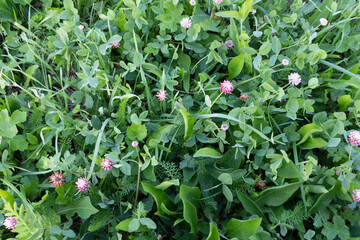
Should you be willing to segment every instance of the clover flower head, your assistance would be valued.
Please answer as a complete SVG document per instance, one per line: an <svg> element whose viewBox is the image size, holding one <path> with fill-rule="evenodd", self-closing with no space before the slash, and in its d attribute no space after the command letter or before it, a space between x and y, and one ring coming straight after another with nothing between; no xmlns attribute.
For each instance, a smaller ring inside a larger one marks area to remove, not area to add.
<svg viewBox="0 0 360 240"><path fill-rule="evenodd" d="M320 18L320 23L322 26L326 26L328 22L327 19L323 18Z"/></svg>
<svg viewBox="0 0 360 240"><path fill-rule="evenodd" d="M223 93L228 94L232 94L230 93L234 90L233 85L230 81L226 80L225 81L221 83L221 85L220 89Z"/></svg>
<svg viewBox="0 0 360 240"><path fill-rule="evenodd" d="M256 182L256 186L257 186L262 189L266 187L266 181L261 179Z"/></svg>
<svg viewBox="0 0 360 240"><path fill-rule="evenodd" d="M227 131L229 127L227 124L223 124L222 123L221 128L223 131Z"/></svg>
<svg viewBox="0 0 360 240"><path fill-rule="evenodd" d="M250 11L252 14L256 14L257 10L256 12L256 9L250 9Z"/></svg>
<svg viewBox="0 0 360 240"><path fill-rule="evenodd" d="M297 73L292 73L288 76L289 82L289 83L293 85L294 86L296 86L301 83L301 76Z"/></svg>
<svg viewBox="0 0 360 240"><path fill-rule="evenodd" d="M180 22L180 25L185 28L190 28L191 24L191 19L187 17L183 18Z"/></svg>
<svg viewBox="0 0 360 240"><path fill-rule="evenodd" d="M112 42L110 43L113 48L118 48L120 46L120 42Z"/></svg>
<svg viewBox="0 0 360 240"><path fill-rule="evenodd" d="M218 4L222 3L223 0L213 0L214 4Z"/></svg>
<svg viewBox="0 0 360 240"><path fill-rule="evenodd" d="M354 145L355 145L359 146L360 144L360 132L358 131L352 131L349 135L349 141Z"/></svg>
<svg viewBox="0 0 360 240"><path fill-rule="evenodd" d="M360 202L360 189L357 189L353 190L353 196L354 200Z"/></svg>
<svg viewBox="0 0 360 240"><path fill-rule="evenodd" d="M196 5L196 0L189 0L189 4L193 6Z"/></svg>
<svg viewBox="0 0 360 240"><path fill-rule="evenodd" d="M4 220L3 225L4 225L6 229L14 229L16 227L17 223L17 221L15 217L8 217Z"/></svg>
<svg viewBox="0 0 360 240"><path fill-rule="evenodd" d="M227 47L229 50L233 48L234 46L233 42L231 41L233 40L228 40L223 43L227 46Z"/></svg>
<svg viewBox="0 0 360 240"><path fill-rule="evenodd" d="M112 169L113 162L108 158L104 158L102 162L101 163L101 167L106 171L108 171Z"/></svg>
<svg viewBox="0 0 360 240"><path fill-rule="evenodd" d="M249 97L246 93L242 94L241 93L240 99L244 101L247 101Z"/></svg>
<svg viewBox="0 0 360 240"><path fill-rule="evenodd" d="M289 65L289 60L287 59L283 59L282 62L283 65L285 66Z"/></svg>
<svg viewBox="0 0 360 240"><path fill-rule="evenodd" d="M88 189L89 185L89 181L86 179L81 177L79 178L78 179L76 183L76 188L81 191L84 191Z"/></svg>
<svg viewBox="0 0 360 240"><path fill-rule="evenodd" d="M160 101L162 101L166 99L168 94L167 95L166 90L164 90L160 89L156 95Z"/></svg>
<svg viewBox="0 0 360 240"><path fill-rule="evenodd" d="M135 149L138 145L138 141L133 141L132 144L132 145Z"/></svg>
<svg viewBox="0 0 360 240"><path fill-rule="evenodd" d="M84 24L83 26L82 24L78 26L80 30L83 30L84 28Z"/></svg>
<svg viewBox="0 0 360 240"><path fill-rule="evenodd" d="M50 176L50 181L51 185L55 186L56 187L62 186L62 185L65 181L64 175L60 172L61 173L57 172L54 172L54 174Z"/></svg>

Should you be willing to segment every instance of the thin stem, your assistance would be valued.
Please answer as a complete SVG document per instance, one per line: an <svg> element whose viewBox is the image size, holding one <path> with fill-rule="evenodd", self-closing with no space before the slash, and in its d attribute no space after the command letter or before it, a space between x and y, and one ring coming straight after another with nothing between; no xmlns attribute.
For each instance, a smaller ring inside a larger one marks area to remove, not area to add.
<svg viewBox="0 0 360 240"><path fill-rule="evenodd" d="M209 113L209 112L218 99L220 98L223 93L222 91L218 96L213 102L209 109L207 110L206 114Z"/></svg>
<svg viewBox="0 0 360 240"><path fill-rule="evenodd" d="M137 202L139 189L140 179L141 163L141 162L139 154L138 149L136 146L136 150L138 158L138 171L137 182L136 195L134 205L134 209L136 209Z"/></svg>
<svg viewBox="0 0 360 240"><path fill-rule="evenodd" d="M349 157L348 158L350 162L351 157L351 153L353 146L353 144L352 144L349 151Z"/></svg>
<svg viewBox="0 0 360 240"><path fill-rule="evenodd" d="M241 82L234 85L234 88L238 87L238 86L250 81L260 77L260 75L254 77Z"/></svg>

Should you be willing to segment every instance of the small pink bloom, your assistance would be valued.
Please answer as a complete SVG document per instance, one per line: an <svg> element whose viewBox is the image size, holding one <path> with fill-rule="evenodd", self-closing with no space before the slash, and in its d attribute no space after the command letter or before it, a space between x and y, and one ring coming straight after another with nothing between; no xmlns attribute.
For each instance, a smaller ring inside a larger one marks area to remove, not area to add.
<svg viewBox="0 0 360 240"><path fill-rule="evenodd" d="M221 127L222 130L224 131L228 130L229 126L226 124L222 124Z"/></svg>
<svg viewBox="0 0 360 240"><path fill-rule="evenodd" d="M61 173L57 172L54 172L54 174L50 176L50 181L51 185L55 186L56 187L62 186L62 185L65 181L64 175L60 172Z"/></svg>
<svg viewBox="0 0 360 240"><path fill-rule="evenodd" d="M296 86L301 83L301 76L297 73L292 73L288 76L289 82L289 83L293 85L294 86Z"/></svg>
<svg viewBox="0 0 360 240"><path fill-rule="evenodd" d="M4 228L10 229L14 229L16 227L17 223L17 221L15 217L8 217L4 220L3 225L6 227Z"/></svg>
<svg viewBox="0 0 360 240"><path fill-rule="evenodd" d="M80 30L83 30L84 29L84 25L80 25L78 26Z"/></svg>
<svg viewBox="0 0 360 240"><path fill-rule="evenodd" d="M359 202L360 200L360 189L356 189L354 190L353 191L353 196L354 200Z"/></svg>
<svg viewBox="0 0 360 240"><path fill-rule="evenodd" d="M360 144L360 132L358 131L352 131L349 135L349 141L354 145L355 145L359 146Z"/></svg>
<svg viewBox="0 0 360 240"><path fill-rule="evenodd" d="M160 101L162 101L166 99L168 94L167 95L166 90L164 90L160 89L156 96L158 97Z"/></svg>
<svg viewBox="0 0 360 240"><path fill-rule="evenodd" d="M105 158L101 163L101 167L106 171L108 171L112 169L113 162L108 158Z"/></svg>
<svg viewBox="0 0 360 240"><path fill-rule="evenodd" d="M132 144L132 145L135 149L138 145L138 141L133 141Z"/></svg>
<svg viewBox="0 0 360 240"><path fill-rule="evenodd" d="M222 3L223 0L214 0L212 1L216 4L218 4Z"/></svg>
<svg viewBox="0 0 360 240"><path fill-rule="evenodd" d="M286 66L289 64L289 60L287 59L283 59L282 62L283 65Z"/></svg>
<svg viewBox="0 0 360 240"><path fill-rule="evenodd" d="M244 101L247 101L249 97L246 93L242 94L241 93L240 99Z"/></svg>
<svg viewBox="0 0 360 240"><path fill-rule="evenodd" d="M187 17L186 17L182 19L180 23L181 26L185 28L190 28L191 24L191 19Z"/></svg>
<svg viewBox="0 0 360 240"><path fill-rule="evenodd" d="M220 89L223 93L228 94L232 94L230 93L234 90L233 85L230 81L226 80L225 81L221 83L221 85Z"/></svg>
<svg viewBox="0 0 360 240"><path fill-rule="evenodd" d="M256 12L256 9L252 9L249 11L253 14L256 14L257 10Z"/></svg>
<svg viewBox="0 0 360 240"><path fill-rule="evenodd" d="M323 18L320 19L320 23L322 26L326 26L328 22L327 19Z"/></svg>
<svg viewBox="0 0 360 240"><path fill-rule="evenodd" d="M118 48L120 46L120 42L114 42L110 43L113 48Z"/></svg>
<svg viewBox="0 0 360 240"><path fill-rule="evenodd" d="M78 190L83 191L87 190L87 189L89 186L89 181L86 179L81 177L79 178L78 179L76 183L76 186Z"/></svg>
<svg viewBox="0 0 360 240"><path fill-rule="evenodd" d="M227 46L227 47L229 50L233 48L234 46L232 40L228 40L223 43Z"/></svg>

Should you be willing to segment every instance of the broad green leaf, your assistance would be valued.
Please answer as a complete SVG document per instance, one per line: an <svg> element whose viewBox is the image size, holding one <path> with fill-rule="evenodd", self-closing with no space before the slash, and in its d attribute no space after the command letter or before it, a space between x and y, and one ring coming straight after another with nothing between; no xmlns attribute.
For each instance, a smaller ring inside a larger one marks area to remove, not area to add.
<svg viewBox="0 0 360 240"><path fill-rule="evenodd" d="M260 217L262 217L263 220L268 223L268 221L266 217L263 213L260 207L252 200L247 196L241 192L239 191L237 191L237 195L241 203L245 210L254 215L256 215Z"/></svg>
<svg viewBox="0 0 360 240"><path fill-rule="evenodd" d="M3 109L0 113L0 136L8 138L12 138L16 135L18 131L16 125L17 124L26 121L26 112L22 112L18 110L17 110L12 114L11 118L9 117L7 109Z"/></svg>
<svg viewBox="0 0 360 240"><path fill-rule="evenodd" d="M65 10L68 10L72 12L74 14L72 15L77 15L78 11L74 6L74 4L72 0L64 0L64 6Z"/></svg>
<svg viewBox="0 0 360 240"><path fill-rule="evenodd" d="M289 179L296 178L297 178L301 177L300 173L296 166L295 165L292 161L287 162L284 160L283 159L281 167L278 169L277 170L277 176Z"/></svg>
<svg viewBox="0 0 360 240"><path fill-rule="evenodd" d="M234 49L235 53L239 55L241 53L240 48L240 44L239 35L235 21L232 17L230 20L230 36L234 45Z"/></svg>
<svg viewBox="0 0 360 240"><path fill-rule="evenodd" d="M244 239L248 239L255 234L257 230L260 225L262 220L261 218L257 218L248 220L244 220L244 221L232 218L230 220L227 225L227 237L232 238L238 238L239 240Z"/></svg>
<svg viewBox="0 0 360 240"><path fill-rule="evenodd" d="M346 111L348 107L353 101L350 95L344 95L340 97L337 99L338 105L339 103L340 108L342 111Z"/></svg>
<svg viewBox="0 0 360 240"><path fill-rule="evenodd" d="M250 47L243 47L242 46L241 51L247 54L252 55L256 54L257 52L254 48Z"/></svg>
<svg viewBox="0 0 360 240"><path fill-rule="evenodd" d="M232 182L232 178L230 174L226 173L223 173L219 175L218 180L222 182L222 183L227 185L231 185L233 181Z"/></svg>
<svg viewBox="0 0 360 240"><path fill-rule="evenodd" d="M271 43L267 41L268 42L264 42L261 46L259 50L259 54L261 55L265 55L269 53L272 47Z"/></svg>
<svg viewBox="0 0 360 240"><path fill-rule="evenodd" d="M149 193L153 197L158 208L157 212L154 214L161 216L166 216L163 214L164 212L161 207L163 203L163 205L167 208L165 209L175 209L175 207L173 203L171 202L169 198L163 190L155 188L155 187L148 183L142 182L142 186L145 192Z"/></svg>
<svg viewBox="0 0 360 240"><path fill-rule="evenodd" d="M189 92L190 86L190 72L191 58L189 55L185 54L181 51L180 51L178 55L178 59L177 60L179 67L184 69L185 70L183 78L183 86L185 91L188 92Z"/></svg>
<svg viewBox="0 0 360 240"><path fill-rule="evenodd" d="M180 188L180 192L179 196L183 203L183 214L185 221L189 223L191 228L191 229L190 233L197 234L198 230L197 224L198 220L197 215L197 208L199 205L200 201L199 201L201 194L199 188L195 187L190 187L183 185L182 184Z"/></svg>
<svg viewBox="0 0 360 240"><path fill-rule="evenodd" d="M128 231L129 227L129 224L132 219L133 218L130 218L126 219L120 222L115 228L122 231Z"/></svg>
<svg viewBox="0 0 360 240"><path fill-rule="evenodd" d="M340 142L341 142L341 139L339 138L333 138L329 139L329 141L327 147L337 147Z"/></svg>
<svg viewBox="0 0 360 240"><path fill-rule="evenodd" d="M133 218L129 223L128 231L130 232L134 232L139 229L140 225L140 223L139 219L135 218Z"/></svg>
<svg viewBox="0 0 360 240"><path fill-rule="evenodd" d="M272 50L277 56L280 53L281 49L281 43L279 39L276 36L272 38Z"/></svg>
<svg viewBox="0 0 360 240"><path fill-rule="evenodd" d="M11 20L11 22L14 18L14 14L11 8L11 7L8 6L7 1L8 0L0 0L0 21L5 20Z"/></svg>
<svg viewBox="0 0 360 240"><path fill-rule="evenodd" d="M243 53L238 56L234 58L230 61L228 66L229 76L229 80L231 80L240 74L243 68L244 64L244 55Z"/></svg>
<svg viewBox="0 0 360 240"><path fill-rule="evenodd" d="M187 140L193 135L193 131L194 121L191 115L184 109L180 109L179 111L181 114L184 120L185 128L184 140L186 141Z"/></svg>
<svg viewBox="0 0 360 240"><path fill-rule="evenodd" d="M145 126L141 124L136 124L132 123L131 126L127 127L127 137L128 137L132 140L140 140L140 141L144 139L147 135L147 130Z"/></svg>
<svg viewBox="0 0 360 240"><path fill-rule="evenodd" d="M0 190L0 195L3 199L6 202L10 203L10 204L12 208L15 201L14 197L8 192L1 189Z"/></svg>
<svg viewBox="0 0 360 240"><path fill-rule="evenodd" d="M299 147L302 149L307 149L322 148L327 146L328 144L329 143L320 138L311 138L311 137L307 139L308 140Z"/></svg>
<svg viewBox="0 0 360 240"><path fill-rule="evenodd" d="M99 211L95 208L93 206L91 203L90 198L89 196L85 196L87 197L83 198L76 202L73 202L64 207L59 209L57 212L58 215L66 214L67 217L72 217L76 212L82 219L86 219L97 212Z"/></svg>
<svg viewBox="0 0 360 240"><path fill-rule="evenodd" d="M228 186L224 185L222 185L222 191L224 195L229 202L233 202L233 195L231 191Z"/></svg>
<svg viewBox="0 0 360 240"><path fill-rule="evenodd" d="M155 222L152 219L148 218L141 218L140 221L141 224L147 226L147 228L152 229L156 229L156 227L157 227Z"/></svg>
<svg viewBox="0 0 360 240"><path fill-rule="evenodd" d="M222 157L221 153L220 153L214 149L210 148L202 148L200 149L195 153L193 157L201 157L216 158L220 158Z"/></svg>
<svg viewBox="0 0 360 240"><path fill-rule="evenodd" d="M218 230L216 226L214 225L216 224L210 223L210 232L206 240L220 240L220 238Z"/></svg>
<svg viewBox="0 0 360 240"><path fill-rule="evenodd" d="M136 5L134 1L135 0L124 0L124 4L129 8L133 8L137 6Z"/></svg>
<svg viewBox="0 0 360 240"><path fill-rule="evenodd" d="M311 134L319 132L322 132L322 129L314 123L309 124L305 125L298 130L298 134L300 134L301 138L300 142L297 143L297 145L299 145L303 143L309 138Z"/></svg>
<svg viewBox="0 0 360 240"><path fill-rule="evenodd" d="M180 184L180 183L178 179L174 179L174 180L165 181L155 187L157 189L164 190L170 187L171 186L176 185L174 186L179 186Z"/></svg>
<svg viewBox="0 0 360 240"><path fill-rule="evenodd" d="M125 25L127 22L126 18L125 17L124 11L121 9L120 8L118 17L117 22L117 27L120 28L121 31L124 32L126 31L125 26Z"/></svg>
<svg viewBox="0 0 360 240"><path fill-rule="evenodd" d="M241 17L239 13L240 12L234 11L224 11L222 12L218 12L214 14L217 16L227 18L235 18L240 19Z"/></svg>
<svg viewBox="0 0 360 240"><path fill-rule="evenodd" d="M326 207L330 204L332 200L335 196L337 192L341 189L341 183L340 181L336 181L335 185L326 193L324 193L317 199L315 203L309 211L310 214L313 214L317 212L321 209Z"/></svg>
<svg viewBox="0 0 360 240"><path fill-rule="evenodd" d="M253 2L253 0L246 0L242 5L240 9L240 16L242 19L242 21L246 21L245 20L249 13L252 8Z"/></svg>
<svg viewBox="0 0 360 240"><path fill-rule="evenodd" d="M263 191L259 194L255 203L259 205L260 206L264 205L271 206L279 206L286 202L295 192L303 183L304 182L299 182L295 183L287 184L281 186L271 187Z"/></svg>

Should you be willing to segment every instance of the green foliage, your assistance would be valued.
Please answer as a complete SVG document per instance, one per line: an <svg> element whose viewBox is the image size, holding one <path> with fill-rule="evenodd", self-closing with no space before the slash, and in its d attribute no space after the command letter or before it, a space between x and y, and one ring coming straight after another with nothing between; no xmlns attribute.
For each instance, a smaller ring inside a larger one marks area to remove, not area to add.
<svg viewBox="0 0 360 240"><path fill-rule="evenodd" d="M249 220L240 220L232 218L228 223L227 226L228 236L231 237L235 237L239 239L247 239L254 235L257 229L260 226L262 218L256 218Z"/></svg>
<svg viewBox="0 0 360 240"><path fill-rule="evenodd" d="M201 239L350 239L359 236L360 213L355 190L360 188L360 148L349 140L350 133L359 129L360 105L359 64L360 6L356 0L322 1L281 1L225 0L220 3L216 1L142 0L104 1L0 0L0 169L1 223L9 216L16 217L18 224L14 229L0 228L3 239ZM83 191L76 184L81 176L89 181L89 187ZM55 173L64 175L56 185ZM192 19L187 29L183 23ZM223 83L230 80L232 87ZM132 141L139 141L135 148Z"/></svg>
<svg viewBox="0 0 360 240"><path fill-rule="evenodd" d="M92 215L98 212L98 210L92 206L91 202L89 197L84 197L86 198L83 198L78 201L67 204L67 206L59 209L56 213L60 215L65 214L69 218L73 216L76 212L81 218L85 219L89 218Z"/></svg>

